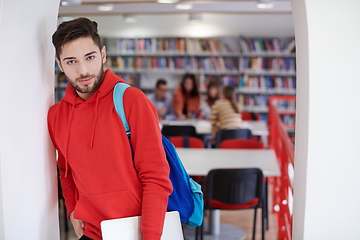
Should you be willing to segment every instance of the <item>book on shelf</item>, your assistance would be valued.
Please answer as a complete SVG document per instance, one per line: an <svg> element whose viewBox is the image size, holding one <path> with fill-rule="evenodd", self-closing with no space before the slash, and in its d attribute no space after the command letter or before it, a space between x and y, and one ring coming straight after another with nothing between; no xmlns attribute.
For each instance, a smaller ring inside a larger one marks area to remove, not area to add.
<svg viewBox="0 0 360 240"><path fill-rule="evenodd" d="M283 51L285 53L289 53L287 54L295 52L295 45L296 47L295 39L293 39L289 42L288 42Z"/></svg>
<svg viewBox="0 0 360 240"><path fill-rule="evenodd" d="M281 49L279 39L275 38L270 39L264 38L266 39L258 38L240 38L240 48L243 53L280 53Z"/></svg>

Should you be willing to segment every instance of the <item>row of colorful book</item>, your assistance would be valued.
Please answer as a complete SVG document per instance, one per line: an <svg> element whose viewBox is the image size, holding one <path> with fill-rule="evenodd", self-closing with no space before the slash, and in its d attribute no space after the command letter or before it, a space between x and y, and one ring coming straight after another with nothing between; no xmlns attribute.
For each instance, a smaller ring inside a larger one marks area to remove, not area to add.
<svg viewBox="0 0 360 240"><path fill-rule="evenodd" d="M281 46L280 39L275 38L271 39L255 39L251 39L249 38L245 39L241 38L240 41L240 46L243 53L250 53L255 52L259 53L264 52L269 52L280 53L282 49L281 50Z"/></svg>
<svg viewBox="0 0 360 240"><path fill-rule="evenodd" d="M290 77L268 76L250 76L245 74L240 76L239 86L243 91L247 92L280 93L295 94L296 90L296 82L294 77Z"/></svg>
<svg viewBox="0 0 360 240"><path fill-rule="evenodd" d="M296 107L296 103L295 101L281 100L274 100L273 103L276 107L279 112L284 111L284 112L288 112L291 111L289 112L295 111Z"/></svg>
<svg viewBox="0 0 360 240"><path fill-rule="evenodd" d="M117 39L117 44L116 46L117 52L124 53L156 53L160 52L179 53L186 53L185 38L140 38L138 39Z"/></svg>
<svg viewBox="0 0 360 240"><path fill-rule="evenodd" d="M295 52L295 40L294 38L290 39L286 39L274 38L270 39L264 38L241 38L240 41L240 47L242 52L245 53L285 53L289 54Z"/></svg>
<svg viewBox="0 0 360 240"><path fill-rule="evenodd" d="M238 97L238 101L241 105L243 107L243 111L262 112L267 112L268 110L268 95L248 95L240 94Z"/></svg>
<svg viewBox="0 0 360 240"><path fill-rule="evenodd" d="M296 63L296 62L295 58L287 57L242 57L241 59L240 57L239 67L240 71L246 71L248 70L256 72L288 72L295 73Z"/></svg>
<svg viewBox="0 0 360 240"><path fill-rule="evenodd" d="M234 53L234 51L230 46L229 44L221 40L213 38L209 39L188 39L187 44L187 48L189 53Z"/></svg>
<svg viewBox="0 0 360 240"><path fill-rule="evenodd" d="M226 72L233 72L234 74L238 74L235 61L231 58L213 57L160 57L128 56L120 56L118 57L108 57L106 63L106 67L111 68L115 68L124 70L137 69L162 69L171 70L175 69L180 70L203 71L207 71Z"/></svg>
<svg viewBox="0 0 360 240"><path fill-rule="evenodd" d="M209 39L196 39L174 38L139 38L137 39L126 38L122 39L117 39L116 46L118 52L130 53L134 52L141 53L155 53L162 52L177 53L175 52L182 53L234 53L235 50L227 43L222 40L213 38Z"/></svg>
<svg viewBox="0 0 360 240"><path fill-rule="evenodd" d="M200 74L199 78L199 88L201 92L206 92L207 90L208 84L211 82L216 82L220 87L223 86L229 86L227 85L238 87L239 83L239 77L235 75L208 75Z"/></svg>

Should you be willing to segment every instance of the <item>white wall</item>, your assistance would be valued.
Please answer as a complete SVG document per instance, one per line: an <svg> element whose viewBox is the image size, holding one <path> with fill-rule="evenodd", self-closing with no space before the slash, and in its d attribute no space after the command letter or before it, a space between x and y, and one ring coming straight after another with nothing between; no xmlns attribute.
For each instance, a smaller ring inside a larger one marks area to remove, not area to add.
<svg viewBox="0 0 360 240"><path fill-rule="evenodd" d="M360 21L360 16L358 12L360 5L359 0L331 0L327 1L319 0L291 0L294 18L297 47L297 118L295 160L295 189L293 231L293 240L304 239L360 239L359 217L360 213L359 201L360 197L359 185L360 181L360 150L358 137L360 133L360 96L359 92L360 84L358 71L359 65L360 46L358 42L360 37L360 30L356 27Z"/></svg>
<svg viewBox="0 0 360 240"><path fill-rule="evenodd" d="M0 144L0 239L4 240L23 239L31 239L35 240L44 239L59 240L57 201L56 172L54 157L54 152L50 144L47 131L46 117L48 108L53 102L53 92L54 52L51 42L51 34L56 30L57 15L59 0L34 0L30 1L18 0L2 0L0 14Z"/></svg>

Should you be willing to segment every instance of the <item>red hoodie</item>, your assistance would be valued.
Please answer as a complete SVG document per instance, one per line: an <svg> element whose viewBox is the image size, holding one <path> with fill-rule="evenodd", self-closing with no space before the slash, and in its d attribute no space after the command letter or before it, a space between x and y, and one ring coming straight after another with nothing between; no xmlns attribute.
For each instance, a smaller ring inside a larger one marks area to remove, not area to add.
<svg viewBox="0 0 360 240"><path fill-rule="evenodd" d="M68 214L74 211L74 218L85 221L85 235L95 240L101 239L100 223L102 220L142 215L141 230L143 234L143 240L159 240L162 232L163 222L169 195L172 190L171 183L169 179L169 168L161 142L161 136L155 107L141 91L134 87L127 89L124 94L124 109L131 132L131 139L134 155L134 160L132 160L130 145L123 126L113 103L113 89L116 83L124 81L108 69L104 75L104 80L99 89L86 101L77 96L76 92L69 84L62 100L50 108L48 115L48 126L50 136L58 152L58 165L60 172L60 178Z"/></svg>

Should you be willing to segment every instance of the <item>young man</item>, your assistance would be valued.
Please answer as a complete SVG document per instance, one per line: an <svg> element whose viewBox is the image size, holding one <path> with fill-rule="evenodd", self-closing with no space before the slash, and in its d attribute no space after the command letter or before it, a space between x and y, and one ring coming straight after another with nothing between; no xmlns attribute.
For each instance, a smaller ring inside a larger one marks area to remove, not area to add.
<svg viewBox="0 0 360 240"><path fill-rule="evenodd" d="M172 101L172 97L168 90L167 82L163 79L159 79L156 84L156 86L153 93L149 94L148 97L150 100L155 106L157 110L158 116L160 120L168 119L170 120L173 115L173 112L171 107Z"/></svg>
<svg viewBox="0 0 360 240"><path fill-rule="evenodd" d="M113 99L113 90L116 83L124 81L109 70L103 71L103 65L106 60L106 49L100 45L100 38L97 32L97 24L85 18L79 18L59 25L52 38L56 51L56 60L61 70L66 76L69 82L63 99L50 108L48 115L48 126L50 136L58 152L58 165L65 204L76 234L80 239L91 239L98 240L102 239L101 235L100 224L102 220L142 215L141 229L143 236L143 240L159 240L162 233L162 228L168 200L172 187L169 178L169 168L162 145L156 109L142 92L138 89L133 87L126 90L124 94L124 109L131 132L132 151L122 123L114 106Z"/></svg>

